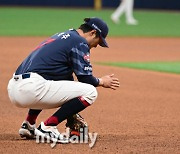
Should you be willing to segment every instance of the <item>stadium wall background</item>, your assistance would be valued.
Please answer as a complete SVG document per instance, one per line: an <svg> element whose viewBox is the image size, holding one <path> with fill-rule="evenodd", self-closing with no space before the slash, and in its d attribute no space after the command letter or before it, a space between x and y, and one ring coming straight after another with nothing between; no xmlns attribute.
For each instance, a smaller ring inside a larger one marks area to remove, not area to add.
<svg viewBox="0 0 180 154"><path fill-rule="evenodd" d="M93 8L94 6L94 0L0 0L0 6L5 6L3 5L10 6L47 6L64 7L80 7ZM171 10L180 10L180 0L135 0L135 2L134 7L138 9L154 9ZM118 6L119 2L119 0L102 0L102 8L114 8Z"/></svg>

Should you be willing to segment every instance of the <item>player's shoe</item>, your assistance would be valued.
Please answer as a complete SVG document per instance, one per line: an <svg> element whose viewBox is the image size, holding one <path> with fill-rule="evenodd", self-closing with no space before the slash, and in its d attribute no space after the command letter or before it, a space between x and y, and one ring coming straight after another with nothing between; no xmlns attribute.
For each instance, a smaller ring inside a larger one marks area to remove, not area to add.
<svg viewBox="0 0 180 154"><path fill-rule="evenodd" d="M129 25L138 25L138 21L133 18L131 19L129 19L125 22Z"/></svg>
<svg viewBox="0 0 180 154"><path fill-rule="evenodd" d="M35 137L35 125L36 124L32 125L27 121L26 120L24 121L23 122L20 129L19 130L19 134L23 139L25 137L27 139L34 139Z"/></svg>
<svg viewBox="0 0 180 154"><path fill-rule="evenodd" d="M38 128L36 129L35 130L36 137L38 137L48 140L55 142L62 143L69 143L69 138L67 138L61 134L59 132L56 126L46 126L45 127L44 122L41 122Z"/></svg>
<svg viewBox="0 0 180 154"><path fill-rule="evenodd" d="M116 24L119 24L120 22L119 18L115 17L116 16L111 15L111 17L110 17L112 21Z"/></svg>

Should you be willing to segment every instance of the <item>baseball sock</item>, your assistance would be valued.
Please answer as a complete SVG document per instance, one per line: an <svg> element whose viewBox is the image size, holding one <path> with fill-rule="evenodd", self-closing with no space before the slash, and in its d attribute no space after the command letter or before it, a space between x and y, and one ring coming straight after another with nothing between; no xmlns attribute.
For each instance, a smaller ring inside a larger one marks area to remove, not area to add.
<svg viewBox="0 0 180 154"><path fill-rule="evenodd" d="M75 98L67 102L60 107L60 109L55 112L51 117L47 119L44 123L46 126L56 126L64 120L68 118L70 116L79 112L83 110L88 106L91 105L81 97L77 97L79 98Z"/></svg>
<svg viewBox="0 0 180 154"><path fill-rule="evenodd" d="M35 124L36 120L38 116L42 110L29 109L29 111L26 119L31 125Z"/></svg>

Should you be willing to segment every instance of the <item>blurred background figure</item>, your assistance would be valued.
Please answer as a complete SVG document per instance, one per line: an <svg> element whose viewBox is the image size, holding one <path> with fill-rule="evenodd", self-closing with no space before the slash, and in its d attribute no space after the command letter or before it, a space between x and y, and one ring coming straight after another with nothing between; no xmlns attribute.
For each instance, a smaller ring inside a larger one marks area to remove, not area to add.
<svg viewBox="0 0 180 154"><path fill-rule="evenodd" d="M123 13L125 13L126 21L127 24L132 25L137 25L138 23L138 22L133 16L133 10L134 0L121 0L121 1L118 7L111 16L112 21L117 24L121 23L120 22L120 18Z"/></svg>

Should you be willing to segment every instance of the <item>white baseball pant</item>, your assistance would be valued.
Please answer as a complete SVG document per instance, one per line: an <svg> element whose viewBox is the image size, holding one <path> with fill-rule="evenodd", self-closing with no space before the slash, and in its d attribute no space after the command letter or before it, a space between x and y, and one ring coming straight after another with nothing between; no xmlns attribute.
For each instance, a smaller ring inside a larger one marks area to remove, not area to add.
<svg viewBox="0 0 180 154"><path fill-rule="evenodd" d="M95 87L89 84L79 82L75 81L57 81L47 80L45 79L41 76L36 73L30 73L30 77L28 78L23 79L22 75L13 75L8 84L8 94L10 99L12 103L19 107L25 108L38 109L46 109L55 108L59 107L68 101L72 99L77 97L81 97L89 103L90 105L96 100L97 96L97 91Z"/></svg>

